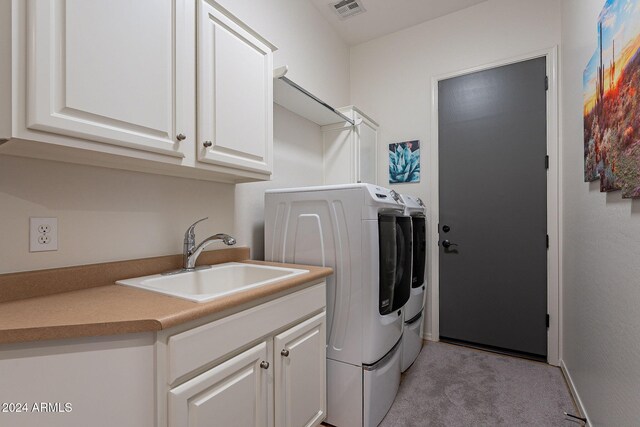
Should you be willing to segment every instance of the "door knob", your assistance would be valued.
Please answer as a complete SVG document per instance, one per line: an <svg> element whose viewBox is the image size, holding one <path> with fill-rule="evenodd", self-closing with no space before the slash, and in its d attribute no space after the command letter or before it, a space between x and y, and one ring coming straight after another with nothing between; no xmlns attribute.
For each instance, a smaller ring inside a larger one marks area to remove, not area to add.
<svg viewBox="0 0 640 427"><path fill-rule="evenodd" d="M457 245L458 244L452 243L448 240L443 240L442 243L442 245L445 249L450 247L453 246L459 246Z"/></svg>
<svg viewBox="0 0 640 427"><path fill-rule="evenodd" d="M270 365L269 362L265 361L263 361L260 363L260 367L264 369L268 369Z"/></svg>
<svg viewBox="0 0 640 427"><path fill-rule="evenodd" d="M210 141L204 141L203 144L204 147L208 148L212 146L214 144Z"/></svg>
<svg viewBox="0 0 640 427"><path fill-rule="evenodd" d="M186 135L185 135L181 133L179 133L176 137L176 138L178 141L182 141L186 139Z"/></svg>
<svg viewBox="0 0 640 427"><path fill-rule="evenodd" d="M285 357L288 357L290 353L289 350L285 349L284 348L281 352L281 355Z"/></svg>

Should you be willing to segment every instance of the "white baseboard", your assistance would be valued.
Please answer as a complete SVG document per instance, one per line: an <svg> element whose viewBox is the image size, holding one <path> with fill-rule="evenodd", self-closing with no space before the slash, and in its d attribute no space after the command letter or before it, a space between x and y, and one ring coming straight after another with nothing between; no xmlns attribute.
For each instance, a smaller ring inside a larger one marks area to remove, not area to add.
<svg viewBox="0 0 640 427"><path fill-rule="evenodd" d="M435 342L439 341L438 339L434 339L431 333L427 333L422 336L423 340L430 341L435 341Z"/></svg>
<svg viewBox="0 0 640 427"><path fill-rule="evenodd" d="M577 406L581 416L585 417L587 420L586 426L591 426L593 425L585 408L581 400L571 376L567 367L564 360L560 360L560 367L562 372L569 387L570 392Z"/></svg>

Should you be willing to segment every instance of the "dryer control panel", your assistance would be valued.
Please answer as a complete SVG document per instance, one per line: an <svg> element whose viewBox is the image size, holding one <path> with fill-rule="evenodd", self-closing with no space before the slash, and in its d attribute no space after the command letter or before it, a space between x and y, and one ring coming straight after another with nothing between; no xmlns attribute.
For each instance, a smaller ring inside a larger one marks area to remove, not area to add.
<svg viewBox="0 0 640 427"><path fill-rule="evenodd" d="M399 205L404 206L401 196L396 191L383 187L378 186L371 184L366 184L366 187L372 199L377 202L387 203L391 205Z"/></svg>

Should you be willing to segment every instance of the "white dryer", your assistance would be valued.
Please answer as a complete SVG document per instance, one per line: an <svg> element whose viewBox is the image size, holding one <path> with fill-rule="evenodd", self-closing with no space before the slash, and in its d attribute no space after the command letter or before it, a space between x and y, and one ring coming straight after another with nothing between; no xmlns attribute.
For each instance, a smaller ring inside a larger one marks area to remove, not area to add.
<svg viewBox="0 0 640 427"><path fill-rule="evenodd" d="M421 199L407 195L400 195L405 205L405 214L411 217L412 223L412 269L411 290L409 300L406 305L404 312L402 355L402 372L406 371L416 359L422 349L422 336L424 320L424 304L426 289L425 273L426 257L426 211L425 206Z"/></svg>
<svg viewBox="0 0 640 427"><path fill-rule="evenodd" d="M398 194L391 190L370 184L341 185L273 190L265 193L265 260L272 261L326 266L334 268L334 274L327 279L327 423L340 427L377 426L384 417L396 396L400 381L403 308L410 296L411 264L411 220L404 213L405 208Z"/></svg>

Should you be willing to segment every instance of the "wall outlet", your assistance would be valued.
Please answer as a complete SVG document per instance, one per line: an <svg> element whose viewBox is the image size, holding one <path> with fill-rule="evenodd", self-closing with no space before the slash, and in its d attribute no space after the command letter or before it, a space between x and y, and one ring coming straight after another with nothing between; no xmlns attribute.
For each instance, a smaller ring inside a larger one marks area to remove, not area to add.
<svg viewBox="0 0 640 427"><path fill-rule="evenodd" d="M44 218L30 217L30 252L51 251L58 250L58 223L57 218Z"/></svg>

